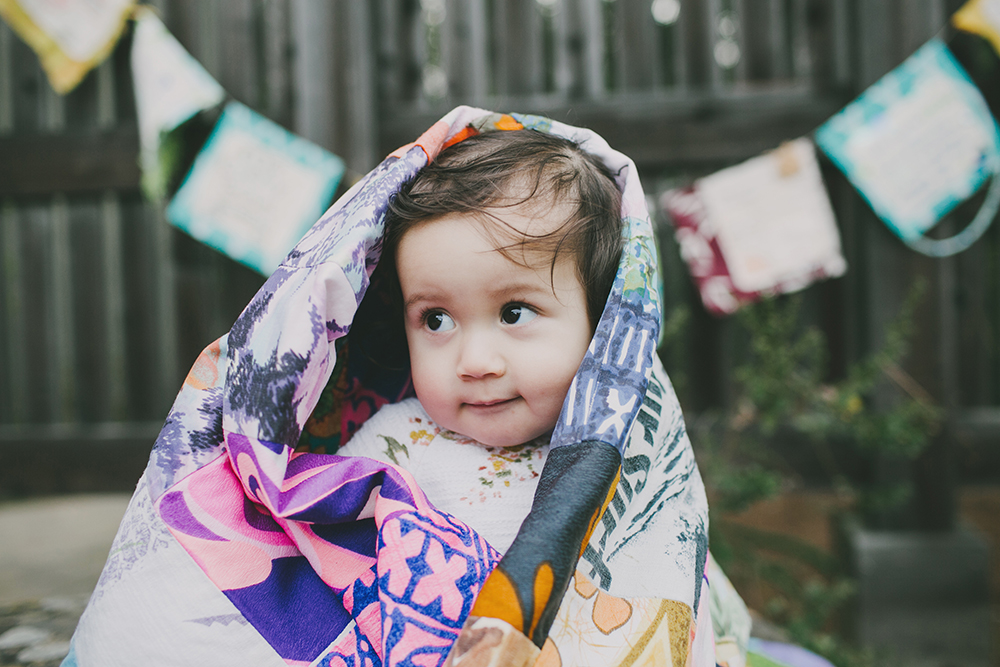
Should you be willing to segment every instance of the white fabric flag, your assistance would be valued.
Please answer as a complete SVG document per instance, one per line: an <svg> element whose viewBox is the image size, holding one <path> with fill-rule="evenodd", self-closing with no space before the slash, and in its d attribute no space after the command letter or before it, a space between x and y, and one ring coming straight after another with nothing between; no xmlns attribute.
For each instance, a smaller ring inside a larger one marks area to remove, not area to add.
<svg viewBox="0 0 1000 667"><path fill-rule="evenodd" d="M161 161L160 150L162 136L173 130L199 112L221 103L225 96L224 89L183 47L151 10L143 9L138 12L134 34L131 57L140 139L140 160L143 172L143 186L148 196L158 199L162 198L170 175Z"/></svg>

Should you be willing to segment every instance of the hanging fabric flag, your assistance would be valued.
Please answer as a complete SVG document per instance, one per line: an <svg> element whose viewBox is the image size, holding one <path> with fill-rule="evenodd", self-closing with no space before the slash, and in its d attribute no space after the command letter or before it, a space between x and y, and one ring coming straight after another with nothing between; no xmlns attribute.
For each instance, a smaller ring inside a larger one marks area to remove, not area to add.
<svg viewBox="0 0 1000 667"><path fill-rule="evenodd" d="M52 88L62 95L72 90L90 70L100 64L114 48L136 0L0 0L0 15L11 27L38 55Z"/></svg>
<svg viewBox="0 0 1000 667"><path fill-rule="evenodd" d="M1000 0L970 0L952 16L952 23L958 29L980 35L988 40L1000 55Z"/></svg>
<svg viewBox="0 0 1000 667"><path fill-rule="evenodd" d="M817 279L842 275L846 268L833 212L824 188L812 144L808 139L800 138L770 152L696 181L693 187L665 192L660 204L671 216L682 255L697 285L706 309L716 314L727 314L763 296L798 291Z"/></svg>
<svg viewBox="0 0 1000 667"><path fill-rule="evenodd" d="M153 11L147 8L141 8L136 11L136 20L131 51L131 64L139 129L143 189L151 199L162 200L178 158L168 150L163 150L162 143L168 134L197 113L220 104L226 96L223 88L181 45L167 29Z"/></svg>
<svg viewBox="0 0 1000 667"><path fill-rule="evenodd" d="M1000 179L995 178L978 216L962 233L947 240L930 240L923 236L952 208L975 193L989 176L1000 171L1000 130L980 92L942 41L934 38L894 70L881 79L817 130L815 140L863 195L882 220L911 248L932 256L946 256L964 250L982 234L991 222L1000 203Z"/></svg>
<svg viewBox="0 0 1000 667"><path fill-rule="evenodd" d="M344 164L340 158L294 134L237 102L229 102L166 212L168 220L198 239L266 275L270 275L287 253L329 205L344 171Z"/></svg>

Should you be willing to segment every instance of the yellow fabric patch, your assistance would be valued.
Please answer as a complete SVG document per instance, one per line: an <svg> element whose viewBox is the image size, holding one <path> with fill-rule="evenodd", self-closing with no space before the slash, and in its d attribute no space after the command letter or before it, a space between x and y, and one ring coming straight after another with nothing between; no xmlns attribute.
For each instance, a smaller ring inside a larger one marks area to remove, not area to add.
<svg viewBox="0 0 1000 667"><path fill-rule="evenodd" d="M89 71L101 63L112 51L120 36L126 21L134 9L134 0L122 0L119 7L106 10L103 17L94 16L94 25L75 25L76 33L63 35L52 27L45 27L45 20L62 22L64 26L71 22L70 13L86 16L87 6L71 7L83 3L69 3L69 7L50 10L52 17L34 16L17 0L0 0L0 15L10 26L37 54L53 89L60 94L69 93ZM92 39L72 39L77 33L92 36L96 27L102 35L96 42ZM77 48L70 48L73 43Z"/></svg>
<svg viewBox="0 0 1000 667"><path fill-rule="evenodd" d="M1000 11L991 7L990 3L986 0L970 0L952 16L952 23L958 29L983 36L990 42L996 51L1000 54Z"/></svg>

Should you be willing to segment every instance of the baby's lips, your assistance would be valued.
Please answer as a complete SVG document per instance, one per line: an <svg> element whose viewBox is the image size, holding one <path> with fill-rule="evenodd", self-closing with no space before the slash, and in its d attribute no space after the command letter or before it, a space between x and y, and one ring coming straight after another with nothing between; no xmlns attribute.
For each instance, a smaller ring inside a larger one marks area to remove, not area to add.
<svg viewBox="0 0 1000 667"><path fill-rule="evenodd" d="M474 407L490 407L515 400L518 397L513 397L511 398L492 399L482 400L467 401L463 404Z"/></svg>

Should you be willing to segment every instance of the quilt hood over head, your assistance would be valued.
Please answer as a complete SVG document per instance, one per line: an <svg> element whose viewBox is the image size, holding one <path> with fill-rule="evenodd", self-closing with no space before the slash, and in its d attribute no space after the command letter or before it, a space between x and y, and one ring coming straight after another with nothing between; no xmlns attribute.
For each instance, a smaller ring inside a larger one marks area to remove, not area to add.
<svg viewBox="0 0 1000 667"><path fill-rule="evenodd" d="M412 144L395 151L330 207L262 287L227 334L208 347L194 364L163 426L95 592L74 638L68 665L140 664L287 665L551 665L716 664L706 596L707 504L676 397L655 353L661 317L652 227L634 164L591 131L538 117L457 107ZM381 406L413 394L407 372L374 374L348 333L366 292L379 259L386 207L391 197L446 146L473 134L522 128L568 137L607 163L621 190L626 244L614 284L593 339L565 400L530 513L503 558L462 520L434 508L410 476L391 464L329 454Z"/></svg>

